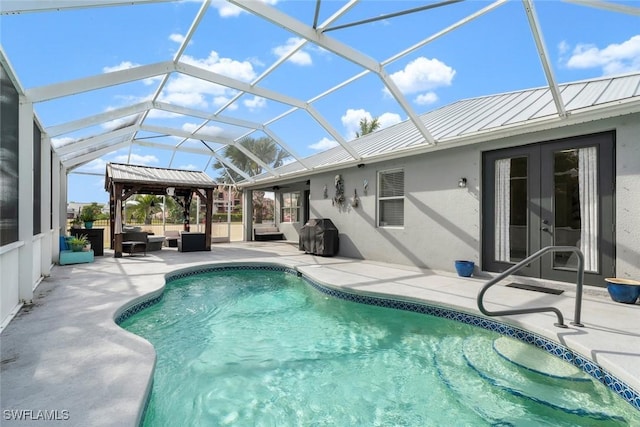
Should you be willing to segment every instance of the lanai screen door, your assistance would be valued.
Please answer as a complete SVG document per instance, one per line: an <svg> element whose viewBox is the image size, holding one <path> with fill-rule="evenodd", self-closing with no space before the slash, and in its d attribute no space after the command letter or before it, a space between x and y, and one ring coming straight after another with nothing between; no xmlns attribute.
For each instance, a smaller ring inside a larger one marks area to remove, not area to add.
<svg viewBox="0 0 640 427"><path fill-rule="evenodd" d="M586 283L603 285L603 278L614 274L613 209L613 167L614 133L605 133L484 153L483 167L483 268L488 271L503 271L543 247L554 245L578 246L585 256ZM520 272L525 275L556 280L575 281L576 257L571 253L557 252L530 264Z"/></svg>

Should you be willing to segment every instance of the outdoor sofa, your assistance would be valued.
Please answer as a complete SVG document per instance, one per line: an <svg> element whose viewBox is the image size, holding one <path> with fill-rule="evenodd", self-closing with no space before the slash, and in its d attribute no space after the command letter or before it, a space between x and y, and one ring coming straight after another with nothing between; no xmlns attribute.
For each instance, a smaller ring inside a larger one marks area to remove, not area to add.
<svg viewBox="0 0 640 427"><path fill-rule="evenodd" d="M284 234L279 231L278 227L274 226L263 226L261 227L256 227L253 229L254 235L254 240L258 241L279 240L284 240Z"/></svg>

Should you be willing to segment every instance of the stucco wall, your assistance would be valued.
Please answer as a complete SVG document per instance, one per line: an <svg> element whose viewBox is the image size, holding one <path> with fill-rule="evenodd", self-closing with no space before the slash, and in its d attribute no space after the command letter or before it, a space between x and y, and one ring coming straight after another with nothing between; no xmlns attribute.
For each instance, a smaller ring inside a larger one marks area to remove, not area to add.
<svg viewBox="0 0 640 427"><path fill-rule="evenodd" d="M640 114L621 122L617 129L616 180L616 276L640 280Z"/></svg>
<svg viewBox="0 0 640 427"><path fill-rule="evenodd" d="M616 276L640 279L640 136L640 114L619 118L586 123L568 128L537 132L531 135L503 139L489 143L440 151L368 165L363 168L354 167L311 177L310 218L331 218L340 232L340 255L344 256L412 265L447 271L454 271L453 263L455 259L468 259L480 263L480 241L481 203L480 194L481 150L490 150L616 129ZM405 225L401 228L376 228L376 214L377 171L403 167L405 174ZM343 177L347 202L341 207L331 205L334 194L334 177L339 172ZM355 188L358 193L361 205L355 209L350 204ZM461 177L467 177L467 188L461 189L456 185ZM363 182L366 178L369 184L365 195ZM328 187L328 198L323 197L323 188ZM294 241L297 237L288 233L287 237Z"/></svg>
<svg viewBox="0 0 640 427"><path fill-rule="evenodd" d="M366 166L342 171L347 202L342 206L332 206L332 199L335 193L334 184L334 173L314 177L311 181L311 217L331 218L340 233L340 255L359 258L371 259L452 271L454 259L468 259L478 262L479 242L478 162L479 156L476 148L461 148ZM377 227L377 212L376 201L378 172L402 167L405 178L405 227ZM355 189L358 193L361 205L353 208L350 203ZM468 181L467 188L462 189L457 186L460 177L466 177ZM328 186L328 198L324 200L323 193L324 184ZM368 192L364 192L364 179L368 180Z"/></svg>

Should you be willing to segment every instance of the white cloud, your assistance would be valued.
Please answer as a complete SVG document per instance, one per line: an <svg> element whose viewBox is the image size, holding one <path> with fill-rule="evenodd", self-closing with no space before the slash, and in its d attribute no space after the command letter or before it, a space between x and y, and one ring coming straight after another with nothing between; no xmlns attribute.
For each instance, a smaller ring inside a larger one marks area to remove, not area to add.
<svg viewBox="0 0 640 427"><path fill-rule="evenodd" d="M398 123L402 121L401 116L395 113L384 113L378 117L378 122L379 120L380 125L379 129L383 129Z"/></svg>
<svg viewBox="0 0 640 427"><path fill-rule="evenodd" d="M223 129L217 126L210 125L202 128L197 131L196 135L199 134L203 135L216 136L223 134ZM189 132L194 132L200 125L193 123L186 123L182 125L182 130Z"/></svg>
<svg viewBox="0 0 640 427"><path fill-rule="evenodd" d="M308 147L314 150L320 151L324 151L339 145L335 140L333 140L329 139L325 137L316 143L309 145Z"/></svg>
<svg viewBox="0 0 640 427"><path fill-rule="evenodd" d="M104 172L106 167L107 162L104 160L100 158L96 159L95 159L83 166L83 170L97 171Z"/></svg>
<svg viewBox="0 0 640 427"><path fill-rule="evenodd" d="M346 130L347 134L346 139L349 140L355 138L356 133L360 131L360 120L366 118L369 122L374 118L371 113L363 109L348 109L341 118L341 121ZM397 114L388 112L382 114L377 117L380 125L378 130L391 126L402 121L401 117Z"/></svg>
<svg viewBox="0 0 640 427"><path fill-rule="evenodd" d="M188 165L182 165L178 166L178 169L189 170L199 170L199 169L196 165L190 164L186 164Z"/></svg>
<svg viewBox="0 0 640 427"><path fill-rule="evenodd" d="M174 33L169 36L169 39L174 42L178 44L182 44L184 42L185 38L185 36L181 34Z"/></svg>
<svg viewBox="0 0 640 427"><path fill-rule="evenodd" d="M239 15L245 11L237 6L230 4L223 0L213 0L211 6L217 9L219 16L223 18L240 16ZM266 4L273 5L277 4L278 0L259 0ZM201 2L201 0L193 0L196 1Z"/></svg>
<svg viewBox="0 0 640 427"><path fill-rule="evenodd" d="M159 160L156 156L152 155L142 155L131 153L129 161L129 155L125 154L114 157L114 162L123 163L127 163L128 161L132 164L142 165L146 165L159 162Z"/></svg>
<svg viewBox="0 0 640 427"><path fill-rule="evenodd" d="M140 66L140 64L133 63L129 61L123 61L119 64L111 67L107 66L103 67L103 72L106 73L134 68Z"/></svg>
<svg viewBox="0 0 640 427"><path fill-rule="evenodd" d="M166 86L161 96L161 100L193 108L207 108L212 101L216 106L226 103L237 91L210 82L185 75L179 74L170 80ZM249 82L257 76L250 61L237 61L230 58L221 58L216 51L211 51L208 57L200 59L185 55L181 60L191 65L239 80Z"/></svg>
<svg viewBox="0 0 640 427"><path fill-rule="evenodd" d="M211 51L207 58L199 59L186 55L182 57L181 61L207 70L243 81L248 82L254 79L257 76L250 61L237 61L230 58L221 58L216 51Z"/></svg>
<svg viewBox="0 0 640 427"><path fill-rule="evenodd" d="M604 75L608 75L631 72L640 70L640 35L636 35L619 44L611 44L601 50L597 46L590 44L579 44L574 48L571 56L567 62L567 67L576 69L597 68L601 68Z"/></svg>
<svg viewBox="0 0 640 427"><path fill-rule="evenodd" d="M266 99L261 97L255 96L253 98L244 100L243 103L250 111L255 111L265 107L266 105Z"/></svg>
<svg viewBox="0 0 640 427"><path fill-rule="evenodd" d="M157 119L170 119L175 118L184 117L183 115L175 113L157 109L153 109L149 110L149 112L147 116L147 118L152 119L150 118Z"/></svg>
<svg viewBox="0 0 640 427"><path fill-rule="evenodd" d="M406 65L404 69L396 72L390 75L391 78L403 94L409 94L432 90L439 87L451 85L452 80L456 73L454 69L437 59L429 59L425 57L419 57Z"/></svg>
<svg viewBox="0 0 640 427"><path fill-rule="evenodd" d="M199 93L196 89L197 84L191 85L183 81L172 85L168 85L165 93L160 98L161 101L193 108L206 108L208 105L203 93ZM188 90L189 87L193 87L193 91Z"/></svg>
<svg viewBox="0 0 640 427"><path fill-rule="evenodd" d="M239 16L244 10L223 0L213 0L211 6L217 9L219 16L224 18L231 17Z"/></svg>
<svg viewBox="0 0 640 427"><path fill-rule="evenodd" d="M419 105L427 105L435 103L438 99L438 95L433 92L425 92L427 93L419 94L414 100L414 102Z"/></svg>
<svg viewBox="0 0 640 427"><path fill-rule="evenodd" d="M360 127L359 124L361 119L365 118L370 122L373 118L369 112L362 109L354 110L356 109L348 109L345 113L341 118L341 121L346 130L347 134L346 140L350 140L354 138L356 133L360 131Z"/></svg>
<svg viewBox="0 0 640 427"><path fill-rule="evenodd" d="M288 39L286 43L283 45L275 47L272 51L278 58L288 55L296 46L302 39L295 37L293 37ZM292 56L287 60L297 65L303 66L307 66L312 65L312 60L310 54L302 50L297 50Z"/></svg>
<svg viewBox="0 0 640 427"><path fill-rule="evenodd" d="M570 49L570 45L565 41L561 41L558 45L558 51L561 56L567 53Z"/></svg>
<svg viewBox="0 0 640 427"><path fill-rule="evenodd" d="M230 97L222 96L217 96L213 98L213 105L218 107L222 107L224 105L228 103L231 98ZM234 103L226 107L226 110L230 111L234 111L238 109L238 103Z"/></svg>

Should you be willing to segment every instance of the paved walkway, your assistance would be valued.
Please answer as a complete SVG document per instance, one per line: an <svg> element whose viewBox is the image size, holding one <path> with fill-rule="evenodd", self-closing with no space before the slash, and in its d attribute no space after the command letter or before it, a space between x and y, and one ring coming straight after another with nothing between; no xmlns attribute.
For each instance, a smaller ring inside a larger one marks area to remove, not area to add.
<svg viewBox="0 0 640 427"><path fill-rule="evenodd" d="M39 285L33 305L22 310L0 335L1 364L0 397L3 426L50 425L41 421L10 421L8 410L33 411L25 415L29 418L52 415L62 420L55 424L70 426L136 426L153 373L155 356L152 346L144 340L119 328L112 320L116 311L133 299L162 288L165 274L181 268L211 263L246 261L272 262L297 268L306 275L319 282L372 294L386 294L408 299L424 300L478 315L476 296L484 281L409 267L335 257L317 257L299 252L294 244L247 242L214 245L211 252L180 253L171 248L136 256L114 259L108 251L94 263L54 267L51 275ZM499 320L524 328L558 342L591 359L640 392L640 304L629 305L612 302L604 290L592 289L584 296L583 315L584 329L569 325L568 329L554 328L555 316L550 313L515 316ZM492 310L535 305L542 306L554 305L561 309L568 323L572 320L574 297L571 287L560 296L509 288L499 285L487 293L487 307Z"/></svg>

